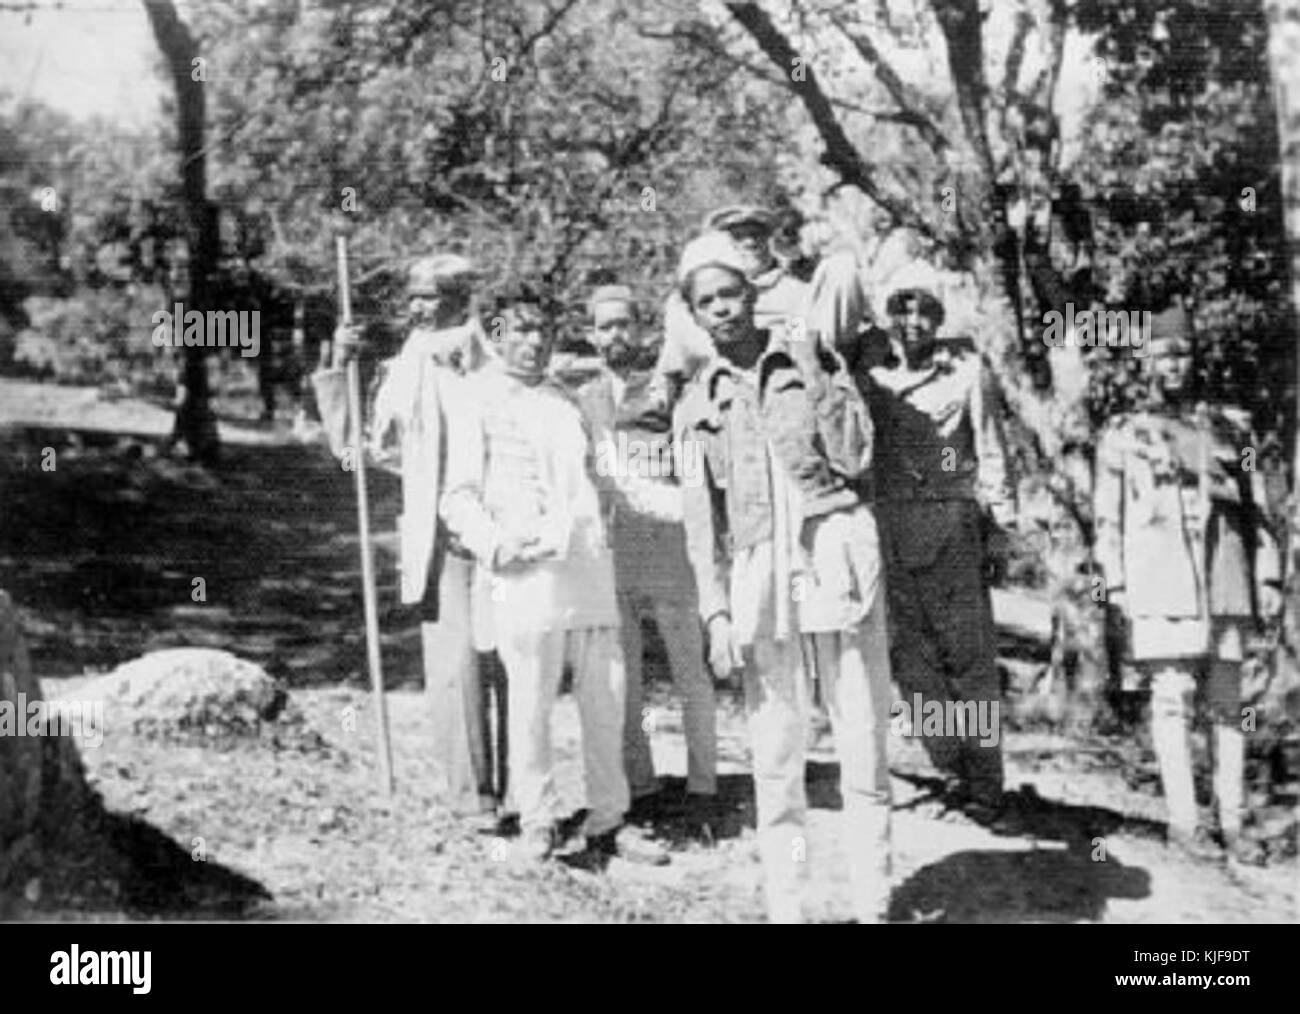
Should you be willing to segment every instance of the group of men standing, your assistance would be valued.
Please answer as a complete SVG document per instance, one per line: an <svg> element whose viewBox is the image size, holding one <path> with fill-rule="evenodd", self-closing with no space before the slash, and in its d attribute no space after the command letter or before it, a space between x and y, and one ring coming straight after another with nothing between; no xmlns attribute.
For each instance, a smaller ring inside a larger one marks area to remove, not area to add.
<svg viewBox="0 0 1300 1014"><path fill-rule="evenodd" d="M555 336L536 293L513 288L474 314L474 266L457 255L419 260L409 275L410 336L380 382L366 439L375 454L394 436L399 445L404 497L399 529L402 600L421 609L426 673L447 803L462 813L517 813L516 860L544 861L559 844L549 720L566 662L572 667L583 741L586 855L663 863L671 856L647 829L669 812L703 825L717 816L717 734L712 681L742 680L749 734L767 910L772 921L802 921L808 860L804 771L811 708L818 697L833 730L844 806L842 836L857 919L885 920L890 898L890 787L886 750L894 689L934 702L995 702L1000 694L984 554L992 533L1015 518L997 399L978 356L948 350L935 340L945 309L930 290L902 287L886 301L889 332L873 327L853 258L828 256L807 284L787 273L770 252L771 216L760 208L718 211L682 250L661 340L649 334L629 288L603 285L591 293L589 340L599 359L552 361ZM689 770L684 797L669 799L654 775L642 691L642 620L658 627L683 706ZM923 740L957 796L989 822L1004 815L1000 742L960 726ZM359 330L339 328L335 366L314 377L326 431L341 452L346 414L341 365L359 347Z"/></svg>

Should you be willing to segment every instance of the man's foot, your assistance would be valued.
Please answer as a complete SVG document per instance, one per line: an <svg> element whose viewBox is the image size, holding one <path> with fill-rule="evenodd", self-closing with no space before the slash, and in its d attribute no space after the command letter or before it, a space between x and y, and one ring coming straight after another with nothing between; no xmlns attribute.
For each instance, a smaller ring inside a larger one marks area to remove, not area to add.
<svg viewBox="0 0 1300 1014"><path fill-rule="evenodd" d="M518 839L509 846L511 859L521 864L532 864L542 862L551 856L555 848L555 839L552 827L528 828L522 831Z"/></svg>
<svg viewBox="0 0 1300 1014"><path fill-rule="evenodd" d="M1245 865L1258 866L1264 866L1267 862L1267 851L1261 842L1255 839L1247 837L1239 832L1223 834L1224 848L1229 859L1233 862Z"/></svg>
<svg viewBox="0 0 1300 1014"><path fill-rule="evenodd" d="M496 821L495 833L502 837L513 837L520 834L520 815L516 812L499 812Z"/></svg>
<svg viewBox="0 0 1300 1014"><path fill-rule="evenodd" d="M652 826L664 816L664 800L662 792L655 791L634 797L630 806L624 817L626 823L640 827L647 827Z"/></svg>
<svg viewBox="0 0 1300 1014"><path fill-rule="evenodd" d="M694 837L702 838L710 842L718 835L724 814L716 793L692 793L687 793L682 802L680 811L688 833Z"/></svg>
<svg viewBox="0 0 1300 1014"><path fill-rule="evenodd" d="M689 814L697 814L714 815L719 808L719 798L716 791L710 792L703 792L689 791L682 798L677 807L682 811Z"/></svg>
<svg viewBox="0 0 1300 1014"><path fill-rule="evenodd" d="M972 795L962 807L962 811L971 819L993 833L1001 835L1016 835L1024 832L1028 813L1038 799L1037 794L1031 790L1023 796L1016 792L997 792L981 791Z"/></svg>
<svg viewBox="0 0 1300 1014"><path fill-rule="evenodd" d="M616 856L629 862L647 865L666 865L670 861L667 849L649 837L638 828L624 824L617 828L598 835L587 837L587 851L606 861Z"/></svg>
<svg viewBox="0 0 1300 1014"><path fill-rule="evenodd" d="M1178 851L1188 858L1199 861L1222 862L1225 858L1223 850L1213 834L1203 826L1199 825L1191 830L1172 827L1167 828L1166 839L1167 846Z"/></svg>

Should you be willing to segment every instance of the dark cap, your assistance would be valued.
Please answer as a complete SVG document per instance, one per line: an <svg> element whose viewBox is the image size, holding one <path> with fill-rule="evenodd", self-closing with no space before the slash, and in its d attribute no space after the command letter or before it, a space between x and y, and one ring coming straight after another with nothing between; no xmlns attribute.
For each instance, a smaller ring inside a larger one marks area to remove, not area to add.
<svg viewBox="0 0 1300 1014"><path fill-rule="evenodd" d="M1160 312L1153 315L1151 319L1149 344L1159 343L1165 346L1167 351L1176 351L1181 353L1190 354L1192 347L1192 333L1190 319L1185 309L1181 305L1175 304Z"/></svg>

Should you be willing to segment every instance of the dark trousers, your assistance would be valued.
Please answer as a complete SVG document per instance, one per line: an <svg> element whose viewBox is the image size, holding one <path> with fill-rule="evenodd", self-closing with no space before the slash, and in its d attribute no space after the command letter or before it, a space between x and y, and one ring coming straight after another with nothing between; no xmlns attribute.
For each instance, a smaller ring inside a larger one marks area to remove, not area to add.
<svg viewBox="0 0 1300 1014"><path fill-rule="evenodd" d="M1000 701L1000 682L995 659L996 644L990 597L983 575L984 557L980 507L973 501L913 501L879 503L876 509L885 548L893 675L909 707L918 692L924 702ZM964 735L923 735L922 742L936 768L958 777L972 797L991 802L1001 794L1004 773L999 735L995 744L982 745L979 732L970 730Z"/></svg>

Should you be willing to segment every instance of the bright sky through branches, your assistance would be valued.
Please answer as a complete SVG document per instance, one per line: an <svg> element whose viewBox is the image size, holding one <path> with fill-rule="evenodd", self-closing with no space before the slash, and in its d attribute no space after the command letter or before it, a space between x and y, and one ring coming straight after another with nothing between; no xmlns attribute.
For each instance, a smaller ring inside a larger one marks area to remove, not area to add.
<svg viewBox="0 0 1300 1014"><path fill-rule="evenodd" d="M0 1L0 90L13 96L38 100L78 118L101 115L125 126L140 127L162 116L163 84L157 72L160 57L142 4L136 0L67 0L58 8L49 0L38 0L32 12L16 13Z"/></svg>

